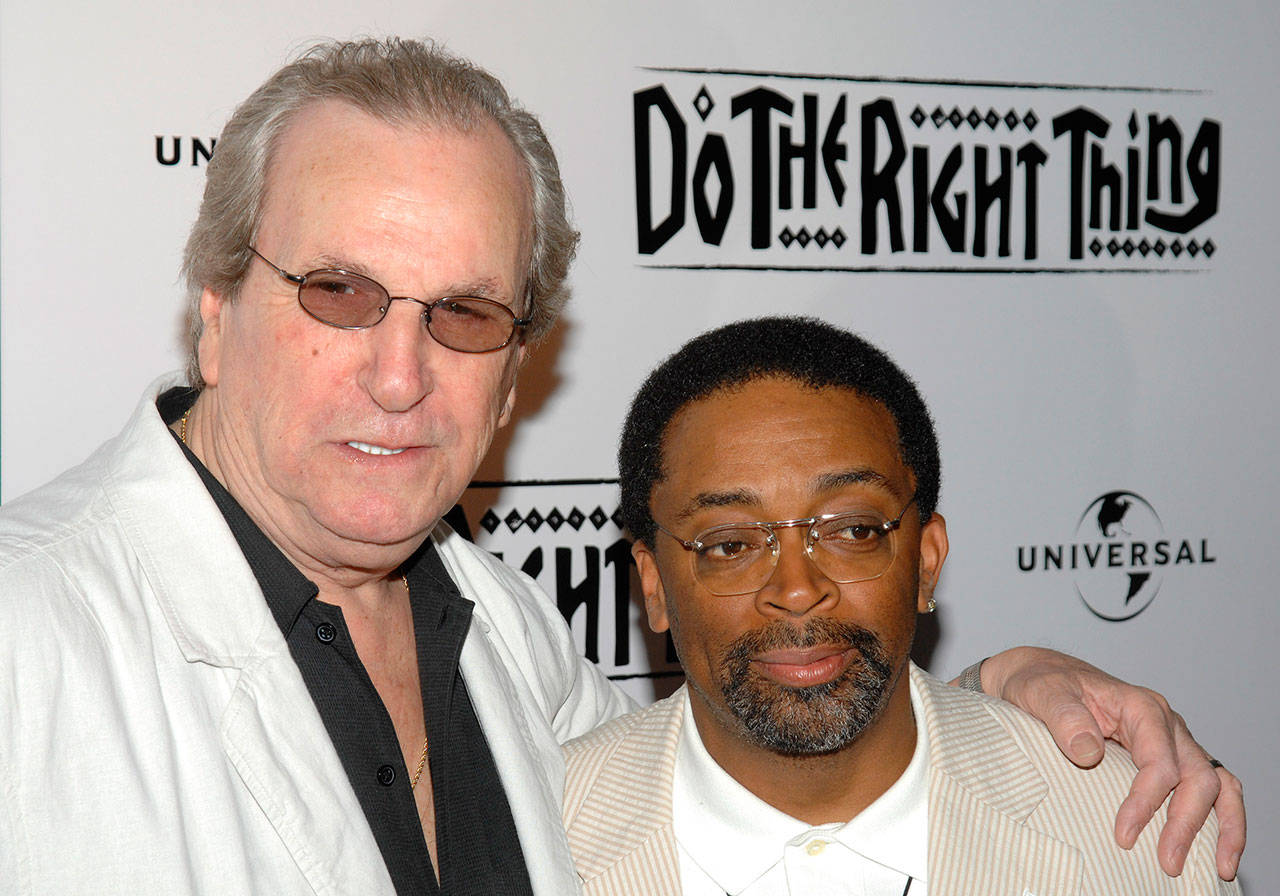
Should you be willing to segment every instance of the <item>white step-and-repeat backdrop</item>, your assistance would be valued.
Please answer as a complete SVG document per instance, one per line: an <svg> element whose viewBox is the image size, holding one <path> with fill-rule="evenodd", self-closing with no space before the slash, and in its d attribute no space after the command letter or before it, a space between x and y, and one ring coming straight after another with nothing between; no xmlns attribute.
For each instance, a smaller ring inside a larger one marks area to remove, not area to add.
<svg viewBox="0 0 1280 896"><path fill-rule="evenodd" d="M15 497L76 462L119 427L153 376L180 364L178 259L219 129L236 102L299 49L324 36L431 35L492 69L544 122L558 150L583 238L567 319L525 371L519 409L452 521L541 580L570 620L583 650L644 698L672 686L665 643L645 637L632 596L628 550L616 523L614 442L627 397L654 362L696 332L734 318L781 311L817 315L864 332L916 375L937 417L944 456L943 510L954 542L935 620L920 652L943 675L1013 642L1055 645L1167 693L1205 744L1246 781L1253 835L1242 878L1259 892L1280 876L1280 790L1275 649L1280 637L1275 583L1277 380L1280 133L1272 95L1280 82L1280 15L1266 4L1134 2L921 4L722 2L597 3L398 0L288 2L58 4L5 0L0 26L0 499Z"/></svg>

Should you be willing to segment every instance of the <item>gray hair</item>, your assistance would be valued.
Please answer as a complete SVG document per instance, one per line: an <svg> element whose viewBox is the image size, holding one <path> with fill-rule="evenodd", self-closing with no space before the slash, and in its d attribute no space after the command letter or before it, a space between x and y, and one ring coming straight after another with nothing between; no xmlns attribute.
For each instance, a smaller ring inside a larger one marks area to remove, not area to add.
<svg viewBox="0 0 1280 896"><path fill-rule="evenodd" d="M549 332L569 294L564 282L579 239L568 219L564 191L555 154L537 118L514 103L500 82L488 72L429 41L393 39L320 43L274 74L235 110L219 138L208 166L201 208L187 241L182 270L188 292L188 375L193 386L202 387L197 348L203 327L199 298L206 287L234 301L253 258L247 247L255 241L262 215L268 171L276 145L295 114L315 101L342 100L379 119L395 125L442 125L468 130L487 118L498 124L522 158L532 189L532 253L526 288L528 306L524 314L532 319L525 338L535 343Z"/></svg>

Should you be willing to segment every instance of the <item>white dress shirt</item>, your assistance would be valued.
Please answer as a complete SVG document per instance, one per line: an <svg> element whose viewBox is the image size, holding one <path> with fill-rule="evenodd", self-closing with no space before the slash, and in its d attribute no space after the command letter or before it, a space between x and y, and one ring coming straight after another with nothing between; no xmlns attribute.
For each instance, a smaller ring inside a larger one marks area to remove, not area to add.
<svg viewBox="0 0 1280 896"><path fill-rule="evenodd" d="M744 788L715 762L703 745L687 702L674 768L673 829L678 848L683 896L903 896L926 896L928 804L928 749L926 729L918 723L915 750L908 766L896 782L860 814L848 822L812 826L775 809ZM914 717L922 718L918 695L912 682L911 699Z"/></svg>

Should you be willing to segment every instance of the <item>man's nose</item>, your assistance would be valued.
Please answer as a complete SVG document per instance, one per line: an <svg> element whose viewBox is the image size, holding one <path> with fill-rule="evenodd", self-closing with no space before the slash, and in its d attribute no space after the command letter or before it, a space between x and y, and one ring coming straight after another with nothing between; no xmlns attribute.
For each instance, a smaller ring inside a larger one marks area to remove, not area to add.
<svg viewBox="0 0 1280 896"><path fill-rule="evenodd" d="M391 412L404 412L413 407L433 390L431 362L435 355L449 350L434 341L426 329L423 305L415 301L398 301L392 301L383 320L367 331L370 355L364 370L364 388L382 409Z"/></svg>
<svg viewBox="0 0 1280 896"><path fill-rule="evenodd" d="M777 531L775 536L779 539L780 554L772 576L756 596L757 609L764 615L800 617L817 611L833 609L840 599L839 585L825 575L811 559L805 549L806 530L802 528L791 528Z"/></svg>

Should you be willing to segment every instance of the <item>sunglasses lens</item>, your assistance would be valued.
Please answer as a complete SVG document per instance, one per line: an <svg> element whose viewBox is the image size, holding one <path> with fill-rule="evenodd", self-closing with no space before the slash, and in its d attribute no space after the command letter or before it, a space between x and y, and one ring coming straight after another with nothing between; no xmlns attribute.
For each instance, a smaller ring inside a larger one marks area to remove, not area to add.
<svg viewBox="0 0 1280 896"><path fill-rule="evenodd" d="M388 297L386 291L372 280L356 275L333 271L309 273L299 291L299 299L304 309L315 318L329 325L346 328L369 327L379 322L385 313Z"/></svg>
<svg viewBox="0 0 1280 896"><path fill-rule="evenodd" d="M506 344L513 334L514 315L508 307L499 303L474 297L452 297L441 300L431 308L428 327L432 337L445 346L458 351L475 353L495 350Z"/></svg>

